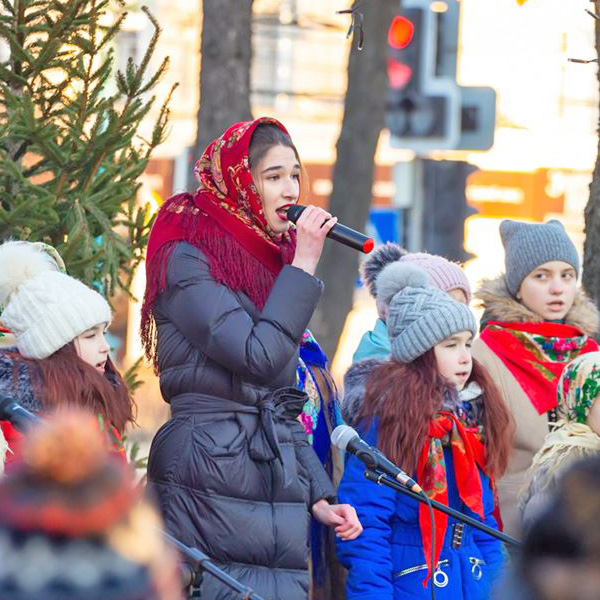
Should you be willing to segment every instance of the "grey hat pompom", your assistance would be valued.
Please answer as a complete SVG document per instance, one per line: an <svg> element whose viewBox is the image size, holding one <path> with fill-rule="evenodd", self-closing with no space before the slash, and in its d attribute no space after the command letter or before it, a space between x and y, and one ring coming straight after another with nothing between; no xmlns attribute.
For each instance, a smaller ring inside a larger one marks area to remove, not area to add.
<svg viewBox="0 0 600 600"><path fill-rule="evenodd" d="M395 262L383 268L376 280L376 297L381 301L387 305L397 293L407 287L418 288L423 288L430 285L429 277L426 272L413 264L401 262Z"/></svg>
<svg viewBox="0 0 600 600"><path fill-rule="evenodd" d="M396 243L388 242L375 249L361 265L361 275L363 282L368 289L372 296L377 297L376 284L376 279L384 268L388 265L399 260L403 256L408 253Z"/></svg>

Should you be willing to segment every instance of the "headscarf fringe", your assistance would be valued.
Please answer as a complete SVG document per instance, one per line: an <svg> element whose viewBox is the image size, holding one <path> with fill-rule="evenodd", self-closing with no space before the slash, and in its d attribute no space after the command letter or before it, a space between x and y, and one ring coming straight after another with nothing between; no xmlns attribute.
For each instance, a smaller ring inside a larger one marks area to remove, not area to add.
<svg viewBox="0 0 600 600"><path fill-rule="evenodd" d="M567 458L569 463L573 460L591 455L596 455L600 453L600 437L588 425L574 422L560 421L555 424L556 429L548 434L542 447L535 456L527 475L528 481L538 469L545 469L549 476L560 471Z"/></svg>
<svg viewBox="0 0 600 600"><path fill-rule="evenodd" d="M170 198L160 209L166 223L175 214L182 231L182 239L169 242L160 247L146 266L147 274L146 288L142 308L141 337L146 356L153 364L157 372L156 355L157 332L153 311L154 302L167 286L169 261L175 246L181 242L186 242L201 250L208 259L211 276L234 292L244 292L260 312L263 309L277 276L242 246L235 237L226 231L214 220L201 211L193 210L193 198L191 194L180 194ZM283 264L292 263L295 251L295 234L291 232L290 240L282 242L280 246ZM176 205L184 209L175 211L169 209Z"/></svg>

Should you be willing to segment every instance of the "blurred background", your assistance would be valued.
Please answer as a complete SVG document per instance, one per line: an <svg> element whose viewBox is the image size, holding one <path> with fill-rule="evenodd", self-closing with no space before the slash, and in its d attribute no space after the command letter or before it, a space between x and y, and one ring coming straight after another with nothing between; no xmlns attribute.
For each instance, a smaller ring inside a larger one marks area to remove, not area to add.
<svg viewBox="0 0 600 600"><path fill-rule="evenodd" d="M274 116L288 127L308 174L306 189L312 203L328 207L350 226L363 227L379 242L395 241L411 250L427 250L464 262L472 287L484 276L494 276L502 269L503 255L497 226L506 217L538 222L559 217L583 252L584 213L598 148L598 84L595 65L568 62L569 58L588 60L596 58L594 20L584 10L595 5L585 0L530 0L521 5L515 0L405 1L366 0L354 4L355 15L335 12L352 7L342 0L246 0L228 1L150 0L146 3L163 28L153 61L169 56L172 65L154 93L165 96L175 81L180 84L173 94L168 139L155 150L143 176L138 202L151 204L154 210L172 193L195 189L189 171L205 145L225 128L205 120L218 114L209 95L222 80L225 87L236 79L239 94L248 98L239 115ZM362 333L373 325L376 317L374 302L358 284L356 252L328 241L321 276L338 296L325 296L326 310L315 317L314 332L329 354L335 379L339 384ZM142 355L139 334L140 302L121 294L115 299L116 315L111 338L119 364L127 369ZM140 435L149 436L169 416L150 366L145 362L141 372L143 383L136 391ZM133 5L115 42L118 63L143 57L153 31L137 5ZM364 187L358 198L344 191L343 182L352 184L352 164L358 170L373 163L372 180L361 170ZM132 287L133 296L142 299L145 269L138 268ZM385 87L374 76L373 60L385 69ZM218 38L232 49L226 60ZM345 271L343 283L329 263ZM364 38L362 51L358 49L360 32ZM202 116L201 95L208 115ZM368 138L375 131L372 152ZM384 109L380 116L370 103ZM345 36L352 21L355 31Z"/></svg>

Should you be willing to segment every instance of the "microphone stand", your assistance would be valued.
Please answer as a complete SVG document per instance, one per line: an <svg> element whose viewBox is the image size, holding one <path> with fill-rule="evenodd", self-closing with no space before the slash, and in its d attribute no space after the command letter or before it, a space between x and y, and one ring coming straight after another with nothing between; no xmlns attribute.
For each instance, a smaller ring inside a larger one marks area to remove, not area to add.
<svg viewBox="0 0 600 600"><path fill-rule="evenodd" d="M506 544L518 547L522 546L522 542L495 529L463 513L431 499L431 504L433 508L448 515L498 539ZM401 484L384 473L368 469L364 473L367 479L380 485L385 485L395 490L413 498L418 501L427 504L427 502L421 495L411 491Z"/></svg>
<svg viewBox="0 0 600 600"><path fill-rule="evenodd" d="M162 535L183 554L199 564L202 569L212 575L227 586L240 594L243 600L265 600L257 594L250 588L245 586L216 566L206 554L195 548L187 546L166 532L161 530Z"/></svg>

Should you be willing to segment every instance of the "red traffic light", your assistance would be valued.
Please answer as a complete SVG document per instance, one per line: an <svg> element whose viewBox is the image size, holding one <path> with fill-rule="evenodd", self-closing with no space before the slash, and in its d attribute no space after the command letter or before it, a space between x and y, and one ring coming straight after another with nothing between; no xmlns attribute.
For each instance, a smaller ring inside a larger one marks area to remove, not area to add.
<svg viewBox="0 0 600 600"><path fill-rule="evenodd" d="M398 15L394 17L388 32L388 44L393 48L399 50L407 47L412 41L414 33L414 27L413 23L403 16Z"/></svg>
<svg viewBox="0 0 600 600"><path fill-rule="evenodd" d="M389 84L392 89L400 90L407 86L412 77L412 70L410 66L401 62L389 59L387 69Z"/></svg>

